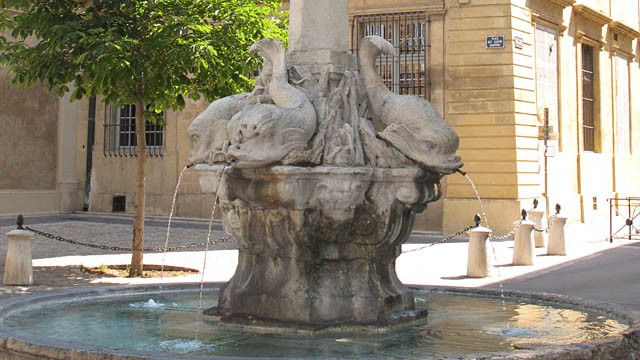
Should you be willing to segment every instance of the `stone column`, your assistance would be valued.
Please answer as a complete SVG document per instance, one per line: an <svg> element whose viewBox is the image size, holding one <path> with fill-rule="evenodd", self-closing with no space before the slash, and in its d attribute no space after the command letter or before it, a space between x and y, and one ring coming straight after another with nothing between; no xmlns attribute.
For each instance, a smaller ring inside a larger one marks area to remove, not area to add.
<svg viewBox="0 0 640 360"><path fill-rule="evenodd" d="M527 220L523 220L516 233L515 237L513 259L513 265L533 265L535 253L534 255L535 244L532 232L536 223Z"/></svg>
<svg viewBox="0 0 640 360"><path fill-rule="evenodd" d="M528 212L531 219L535 224L534 239L536 249L537 248L543 248L546 246L547 242L546 226L543 224L543 220L545 212L541 210L534 209Z"/></svg>
<svg viewBox="0 0 640 360"><path fill-rule="evenodd" d="M8 241L3 283L5 285L32 285L33 281L32 260L31 242L34 236L30 231L22 230L13 230L6 234Z"/></svg>
<svg viewBox="0 0 640 360"><path fill-rule="evenodd" d="M549 238L549 242L547 252L548 255L567 255L566 249L565 236L565 228L567 217L558 215L552 217L552 222L550 227Z"/></svg>
<svg viewBox="0 0 640 360"><path fill-rule="evenodd" d="M290 0L289 32L289 63L297 65L329 64L350 66L356 64L349 52L348 0Z"/></svg>
<svg viewBox="0 0 640 360"><path fill-rule="evenodd" d="M467 232L469 236L468 261L467 268L467 277L480 278L490 276L491 262L489 255L489 246L488 239L491 233L490 229L483 227L476 227Z"/></svg>

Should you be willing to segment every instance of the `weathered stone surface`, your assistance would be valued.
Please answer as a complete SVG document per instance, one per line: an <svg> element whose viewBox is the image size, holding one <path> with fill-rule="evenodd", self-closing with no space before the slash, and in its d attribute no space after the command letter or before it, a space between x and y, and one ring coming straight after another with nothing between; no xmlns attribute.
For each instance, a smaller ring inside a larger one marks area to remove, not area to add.
<svg viewBox="0 0 640 360"><path fill-rule="evenodd" d="M488 239L491 233L490 229L482 227L476 227L467 232L469 236L468 258L467 269L467 276L469 277L480 278L490 276L492 262L489 253L489 246Z"/></svg>
<svg viewBox="0 0 640 360"><path fill-rule="evenodd" d="M32 254L31 249L31 242L34 236L31 232L24 230L13 230L6 234L8 242L3 281L3 285L22 285L27 286L33 284Z"/></svg>
<svg viewBox="0 0 640 360"><path fill-rule="evenodd" d="M302 0L292 0L290 3L290 21L289 25L290 31L289 45L291 52L300 51L307 52L317 50L329 50L339 53L346 53L349 51L348 36L347 37L349 23L348 19L347 0L316 0L312 1Z"/></svg>
<svg viewBox="0 0 640 360"><path fill-rule="evenodd" d="M213 102L201 113L193 120L188 129L188 134L190 138L192 149L188 156L189 163L209 163L225 161L229 140L227 133L227 125L230 119L246 105L246 99L250 94L243 93L223 98Z"/></svg>
<svg viewBox="0 0 640 360"><path fill-rule="evenodd" d="M203 192L218 195L225 230L236 238L239 249L239 263L235 274L220 294L219 311L229 319L247 317L315 326L321 325L386 323L393 314L414 309L413 295L396 277L395 261L411 230L415 215L441 196L439 179L463 166L457 151L458 138L428 101L416 97L391 94L371 67L361 75L355 69L352 56L347 53L347 1L299 1L291 1L290 53L286 56L281 42L271 39L260 40L250 48L264 58L264 65L254 90L245 100L245 106L231 117L226 128L228 143L198 149L196 153L217 155L197 157ZM198 144L217 144L215 131L199 139ZM191 127L224 130L224 126L200 126L200 116ZM373 51L366 57L371 64L380 52ZM226 148L225 160L216 157ZM384 124L384 129L376 128L376 123Z"/></svg>
<svg viewBox="0 0 640 360"><path fill-rule="evenodd" d="M391 43L379 36L367 36L362 39L359 51L359 62L362 79L374 115L378 117L385 127L377 136L387 142L404 155L424 167L443 174L451 174L462 166L461 158L456 155L459 142L458 136L437 111L433 105L424 99L414 96L396 94L390 91L379 76L376 63L379 54L396 55L396 50Z"/></svg>
<svg viewBox="0 0 640 360"><path fill-rule="evenodd" d="M413 295L399 280L395 272L395 261L401 252L401 245L409 236L416 208L436 196L434 183L431 188L422 186L429 175L419 168L382 169L374 168L313 167L309 168L282 166L259 169L241 169L215 165L198 165L204 184L213 178L220 178L219 186L204 185L205 191L217 190L225 230L236 239L239 250L239 263L235 274L221 293L219 304L221 313L228 316L249 316L262 319L312 325L385 323L391 314L414 309Z"/></svg>
<svg viewBox="0 0 640 360"><path fill-rule="evenodd" d="M268 71L271 75L270 79L263 79L264 93L257 96L257 103L247 105L231 118L227 127L227 132L230 142L227 154L227 159L237 167L260 167L280 163L290 164L306 161L305 153L308 144L316 129L316 112L309 98L298 88L289 84L285 60L285 50L283 44L277 39L263 39L253 45L249 51L257 53L265 59L265 67L272 66Z"/></svg>

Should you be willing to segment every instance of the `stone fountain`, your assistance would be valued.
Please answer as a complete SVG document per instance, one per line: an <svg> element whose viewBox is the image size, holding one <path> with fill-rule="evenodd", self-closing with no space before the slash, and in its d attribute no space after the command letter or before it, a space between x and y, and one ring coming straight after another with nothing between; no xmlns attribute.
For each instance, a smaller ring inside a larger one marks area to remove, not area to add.
<svg viewBox="0 0 640 360"><path fill-rule="evenodd" d="M329 1L292 0L291 4L289 52L277 39L263 39L249 49L265 60L253 93L235 95L215 101L192 122L189 131L194 147L188 160L197 164L202 190L207 193L216 193L225 230L236 238L239 251L239 262L234 276L221 291L217 311L225 321L239 322L260 320L270 324L275 322L315 327L336 325L387 324L415 309L414 299L410 290L399 281L395 271L395 261L411 231L415 215L440 198L440 178L461 168L462 163L457 155L458 137L428 101L414 96L392 94L377 73L375 63L378 56L395 56L394 47L380 36L365 37L360 48L359 71L354 57L348 53L348 35L347 0Z"/></svg>
<svg viewBox="0 0 640 360"><path fill-rule="evenodd" d="M266 60L253 92L216 100L193 121L189 130L194 147L189 157L199 171L202 191L217 194L225 230L234 236L240 252L235 275L225 284L166 285L137 287L78 288L19 298L0 299L0 359L101 359L252 358L338 358L355 359L406 358L529 358L562 359L570 358L637 359L640 335L638 315L561 297L445 290L414 285L410 291L396 276L395 263L410 232L415 214L440 197L439 179L462 167L457 151L458 137L426 100L390 93L374 69L377 55L393 56L394 50L382 37L367 37L361 42L359 66L347 52L347 0L291 0L289 53L277 40L264 39L251 48ZM395 322L422 317L430 309L429 317L388 329ZM217 316L201 321L201 308Z"/></svg>

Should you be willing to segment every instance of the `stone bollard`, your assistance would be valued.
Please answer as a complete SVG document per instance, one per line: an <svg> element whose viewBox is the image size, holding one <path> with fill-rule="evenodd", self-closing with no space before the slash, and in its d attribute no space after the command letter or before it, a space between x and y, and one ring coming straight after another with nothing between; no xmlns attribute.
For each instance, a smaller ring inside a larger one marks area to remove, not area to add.
<svg viewBox="0 0 640 360"><path fill-rule="evenodd" d="M10 231L6 235L8 240L5 267L3 281L3 285L33 285L33 279L31 242L34 237L32 232L25 230L18 229Z"/></svg>
<svg viewBox="0 0 640 360"><path fill-rule="evenodd" d="M547 252L548 255L567 255L566 249L565 234L565 228L567 217L556 214L551 218L552 220L549 232L549 240Z"/></svg>
<svg viewBox="0 0 640 360"><path fill-rule="evenodd" d="M534 256L535 242L532 234L535 224L534 222L526 220L526 211L523 209L523 219L515 235L513 259L512 265L533 265L534 261Z"/></svg>
<svg viewBox="0 0 640 360"><path fill-rule="evenodd" d="M547 235L545 230L546 228L543 223L544 214L544 210L532 209L534 210L529 211L529 215L532 222L533 221L535 225L534 232L534 240L536 248L544 248L547 243Z"/></svg>
<svg viewBox="0 0 640 360"><path fill-rule="evenodd" d="M491 262L489 255L489 247L488 238L492 231L487 228L478 226L468 231L469 239L468 255L467 276L473 278L481 278L490 276Z"/></svg>

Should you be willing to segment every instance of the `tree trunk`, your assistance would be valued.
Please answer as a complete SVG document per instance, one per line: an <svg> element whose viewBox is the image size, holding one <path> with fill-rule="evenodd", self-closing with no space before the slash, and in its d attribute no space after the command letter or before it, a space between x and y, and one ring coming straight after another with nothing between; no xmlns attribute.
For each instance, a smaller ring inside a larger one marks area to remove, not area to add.
<svg viewBox="0 0 640 360"><path fill-rule="evenodd" d="M136 189L134 209L133 238L133 249L129 277L138 277L143 275L143 259L144 237L145 204L146 186L146 162L147 158L146 129L144 115L144 104L142 100L136 98L135 107L135 120L137 145L136 178Z"/></svg>

